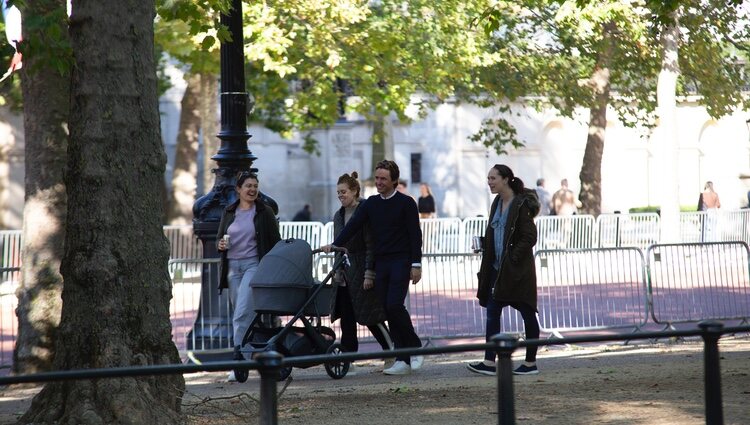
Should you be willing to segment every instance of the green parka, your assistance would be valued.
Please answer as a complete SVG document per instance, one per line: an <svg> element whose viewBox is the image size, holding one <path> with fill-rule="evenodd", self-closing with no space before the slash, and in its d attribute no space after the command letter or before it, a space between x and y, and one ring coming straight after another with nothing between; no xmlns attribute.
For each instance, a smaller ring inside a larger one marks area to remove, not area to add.
<svg viewBox="0 0 750 425"><path fill-rule="evenodd" d="M497 302L509 304L522 302L537 310L537 292L535 262L533 252L533 248L537 240L537 230L533 219L539 211L540 205L534 190L525 189L523 193L517 194L511 202L505 227L502 258L500 260L500 269L494 282L490 280L495 254L494 230L490 224L500 201L500 195L496 196L490 209L489 220L485 233L483 248L483 256L478 277L478 286L477 297L481 306L486 308L491 286L493 297Z"/></svg>

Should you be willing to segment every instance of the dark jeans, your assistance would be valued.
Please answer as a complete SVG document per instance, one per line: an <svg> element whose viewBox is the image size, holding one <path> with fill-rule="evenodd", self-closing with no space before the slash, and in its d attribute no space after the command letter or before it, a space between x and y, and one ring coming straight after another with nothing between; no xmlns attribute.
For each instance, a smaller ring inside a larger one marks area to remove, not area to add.
<svg viewBox="0 0 750 425"><path fill-rule="evenodd" d="M348 286L340 286L337 288L336 301L336 311L340 314L341 344L344 351L351 352L358 352L358 343L355 314L350 295L349 296ZM370 331L384 351L393 349L393 344L385 322L371 326L367 326Z"/></svg>
<svg viewBox="0 0 750 425"><path fill-rule="evenodd" d="M526 339L538 339L540 335L540 328L535 309L527 304L519 302L517 303L501 303L494 300L491 293L492 289L490 287L490 294L487 306L486 331L486 340L490 341L491 337L499 333L501 329L501 314L504 307L509 306L517 310L521 313L523 319ZM527 346L525 362L536 362L537 346ZM496 352L488 349L485 353L485 360L494 362L496 359ZM493 267L491 277L491 283L496 279L497 271Z"/></svg>
<svg viewBox="0 0 750 425"><path fill-rule="evenodd" d="M421 342L414 329L409 312L406 309L404 303L409 287L411 264L408 259L390 259L386 260L378 258L375 267L376 274L375 283L375 288L385 308L386 314L394 344L396 349L403 348L417 348L422 346ZM410 364L410 356L400 356L396 359Z"/></svg>

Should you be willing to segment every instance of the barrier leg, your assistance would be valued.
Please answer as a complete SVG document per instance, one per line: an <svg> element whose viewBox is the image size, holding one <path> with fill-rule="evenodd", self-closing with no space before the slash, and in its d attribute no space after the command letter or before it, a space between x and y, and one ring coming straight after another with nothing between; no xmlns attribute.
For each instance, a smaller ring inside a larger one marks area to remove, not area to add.
<svg viewBox="0 0 750 425"><path fill-rule="evenodd" d="M260 353L256 356L256 360L260 363L259 372L261 376L260 395L260 425L278 425L278 411L277 382L279 375L283 356L274 351Z"/></svg>
<svg viewBox="0 0 750 425"><path fill-rule="evenodd" d="M513 386L513 373L511 357L512 354L518 346L518 338L507 334L499 334L492 337L492 341L496 344L496 350L498 359L496 371L498 394L498 423L501 425L515 425L514 399Z"/></svg>
<svg viewBox="0 0 750 425"><path fill-rule="evenodd" d="M724 425L721 388L720 359L718 345L718 341L722 334L723 324L715 321L705 321L697 325L703 330L704 348L704 373L706 416L706 425Z"/></svg>

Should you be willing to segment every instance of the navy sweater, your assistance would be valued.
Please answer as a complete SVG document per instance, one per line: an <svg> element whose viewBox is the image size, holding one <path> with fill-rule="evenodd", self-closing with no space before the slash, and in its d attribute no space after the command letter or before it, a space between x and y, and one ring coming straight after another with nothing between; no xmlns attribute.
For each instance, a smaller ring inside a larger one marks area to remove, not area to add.
<svg viewBox="0 0 750 425"><path fill-rule="evenodd" d="M416 202L411 198L397 191L394 196L389 199L383 199L379 194L370 197L360 206L333 243L337 246L344 246L368 221L374 240L374 253L376 259L408 259L412 263L421 263L421 254L422 238Z"/></svg>

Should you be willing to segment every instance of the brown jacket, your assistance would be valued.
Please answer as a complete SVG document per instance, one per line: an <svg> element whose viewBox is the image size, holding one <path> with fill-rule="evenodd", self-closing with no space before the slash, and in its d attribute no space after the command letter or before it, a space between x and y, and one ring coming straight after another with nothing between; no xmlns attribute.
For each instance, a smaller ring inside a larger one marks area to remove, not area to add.
<svg viewBox="0 0 750 425"><path fill-rule="evenodd" d="M533 249L537 239L537 229L533 220L539 210L539 202L534 191L528 189L523 193L516 195L511 202L505 229L503 244L504 248L502 257L500 261L500 269L495 281L489 281L495 256L494 230L490 224L499 203L500 195L496 196L490 209L490 219L485 232L483 257L478 275L478 287L477 296L481 306L486 307L491 287L494 300L503 303L524 303L536 309L537 305L537 293L535 263Z"/></svg>

